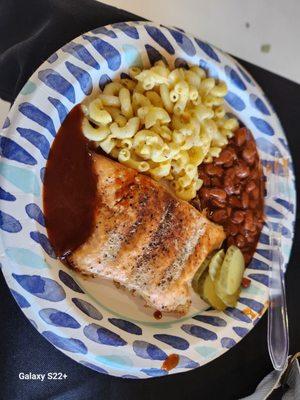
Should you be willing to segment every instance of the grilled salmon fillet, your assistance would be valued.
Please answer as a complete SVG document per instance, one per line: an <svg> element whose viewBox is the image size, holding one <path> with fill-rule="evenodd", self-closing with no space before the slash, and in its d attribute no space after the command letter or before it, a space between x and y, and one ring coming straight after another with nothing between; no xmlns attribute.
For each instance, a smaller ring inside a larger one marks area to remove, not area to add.
<svg viewBox="0 0 300 400"><path fill-rule="evenodd" d="M164 187L149 177L141 174L134 170L100 155L93 154L94 166L98 178L97 189L98 195L94 229L88 240L67 257L71 266L82 273L114 280L144 298L149 306L161 311L185 313L188 309L191 302L189 288L193 276L204 259L211 251L220 247L225 237L222 227L211 222L201 213L188 203L177 199Z"/></svg>

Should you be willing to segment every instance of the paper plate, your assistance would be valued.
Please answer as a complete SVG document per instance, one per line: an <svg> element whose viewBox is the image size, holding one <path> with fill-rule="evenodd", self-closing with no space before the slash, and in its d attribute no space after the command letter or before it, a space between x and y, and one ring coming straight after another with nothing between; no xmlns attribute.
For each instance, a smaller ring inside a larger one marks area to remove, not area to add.
<svg viewBox="0 0 300 400"><path fill-rule="evenodd" d="M152 311L144 307L141 301L116 288L110 283L97 280L86 280L63 265L56 258L47 237L43 215L43 178L50 147L59 128L67 114L76 104L128 70L132 66L146 67L160 59L164 59L173 67L184 65L199 65L207 70L210 76L226 81L229 91L226 97L227 107L253 132L263 164L274 161L276 154L290 160L290 202L283 190L279 191L277 199L267 200L265 210L268 222L275 224L284 216L284 259L287 264L292 244L295 215L295 190L292 163L286 139L274 110L253 78L232 58L218 49L176 28L170 28L148 23L121 23L99 28L78 37L55 53L32 75L17 98L4 124L0 145L0 207L1 258L3 273L13 295L26 316L41 334L57 348L76 361L99 372L127 378L147 378L182 372L204 365L234 346L254 327L267 306L270 251L267 224L263 229L255 256L245 274L253 281L248 289L243 289L237 307L220 312L205 308L203 301L194 302L188 315L183 318L165 317L158 321L153 318ZM180 356L177 366L169 372L162 369L163 362L171 353ZM282 177L278 176L280 187Z"/></svg>

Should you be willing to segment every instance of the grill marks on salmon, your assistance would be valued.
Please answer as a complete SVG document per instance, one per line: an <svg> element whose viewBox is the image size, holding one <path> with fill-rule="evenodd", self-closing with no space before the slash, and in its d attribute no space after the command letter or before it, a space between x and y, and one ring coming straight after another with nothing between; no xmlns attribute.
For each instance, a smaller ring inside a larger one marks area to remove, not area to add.
<svg viewBox="0 0 300 400"><path fill-rule="evenodd" d="M117 281L128 289L143 297L148 305L162 311L187 312L190 302L189 286L194 274L207 255L213 250L220 247L225 237L223 228L211 222L201 213L188 203L177 199L164 187L150 178L105 157L96 154L93 155L95 171L98 177L97 189L98 197L95 215L95 226L90 238L68 257L69 264L84 274L90 274Z"/></svg>
<svg viewBox="0 0 300 400"><path fill-rule="evenodd" d="M167 252L167 248L163 244L167 239L167 235L171 232L170 225L172 221L173 216L174 204L175 202L167 203L167 207L159 223L157 228L150 237L150 239L147 245L144 249L144 252L138 256L134 269L132 272L131 277L133 284L138 285L144 287L149 284L154 277L150 268L149 267L151 263L155 263L158 257L163 257L163 253ZM159 269L157 267L156 272L158 276Z"/></svg>

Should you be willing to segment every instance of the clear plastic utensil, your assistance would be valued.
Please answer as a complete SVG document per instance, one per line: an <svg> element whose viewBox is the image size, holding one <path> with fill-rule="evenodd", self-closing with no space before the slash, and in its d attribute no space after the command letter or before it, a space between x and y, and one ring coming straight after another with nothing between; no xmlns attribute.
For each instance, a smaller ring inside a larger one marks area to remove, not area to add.
<svg viewBox="0 0 300 400"><path fill-rule="evenodd" d="M268 323L268 348L270 356L274 369L280 371L284 369L287 363L289 348L288 320L286 303L285 286L285 282L283 269L282 242L282 224L285 214L278 224L273 224L269 220L268 223L270 239L271 255L272 264L269 282L269 298ZM289 203L289 197L288 166L286 160L280 160L278 157L277 160L267 165L268 176L267 195L269 199L273 199L277 197L279 192L279 178L282 182L281 193L283 191ZM279 167L283 169L284 173L282 179L279 176Z"/></svg>

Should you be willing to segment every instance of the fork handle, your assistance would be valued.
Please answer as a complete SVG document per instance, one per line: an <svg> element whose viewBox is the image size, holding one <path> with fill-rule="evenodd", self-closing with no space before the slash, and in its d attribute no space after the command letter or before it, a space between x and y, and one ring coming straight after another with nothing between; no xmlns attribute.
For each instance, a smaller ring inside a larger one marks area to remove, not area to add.
<svg viewBox="0 0 300 400"><path fill-rule="evenodd" d="M272 265L269 288L269 297L270 303L268 313L268 347L270 356L274 369L280 371L284 369L287 363L288 358L289 346L288 323L285 290L285 286L284 273L282 272L281 265L280 254L278 246L274 246L273 249Z"/></svg>

